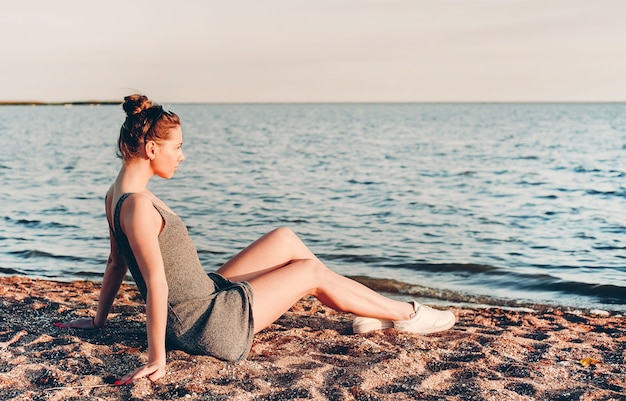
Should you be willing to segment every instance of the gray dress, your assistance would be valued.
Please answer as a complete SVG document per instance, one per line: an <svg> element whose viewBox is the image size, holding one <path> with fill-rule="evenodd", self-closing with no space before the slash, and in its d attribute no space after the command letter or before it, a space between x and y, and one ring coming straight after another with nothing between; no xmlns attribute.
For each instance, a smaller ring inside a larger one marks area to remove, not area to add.
<svg viewBox="0 0 626 401"><path fill-rule="evenodd" d="M195 246L188 234L186 227L180 218L156 205L154 206L164 220L164 226L159 236L159 243L163 259L168 287L168 304L167 337L168 345L190 353L210 355L223 360L236 361L246 358L250 349L254 332L254 327L251 307L253 294L250 285L246 282L233 282L216 273L207 273L202 269ZM120 197L115 209L114 218L114 237L143 298L148 299L146 285L126 236L121 228L119 217L122 204L131 193L126 193Z"/></svg>

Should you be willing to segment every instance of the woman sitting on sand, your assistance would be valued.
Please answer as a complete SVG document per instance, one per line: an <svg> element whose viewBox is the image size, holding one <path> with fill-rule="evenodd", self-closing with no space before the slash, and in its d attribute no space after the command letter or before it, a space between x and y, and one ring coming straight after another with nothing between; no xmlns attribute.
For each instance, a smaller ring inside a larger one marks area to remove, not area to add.
<svg viewBox="0 0 626 401"><path fill-rule="evenodd" d="M123 164L115 181L106 194L106 214L110 230L110 251L95 317L55 324L65 328L94 329L103 327L115 297L126 274L129 269L146 304L148 352L148 364L124 376L115 384L124 384L143 377L156 380L164 376L166 363L166 344L190 353L210 355L223 360L236 361L246 357L250 349L253 335L270 325L300 299L310 294L329 307L358 315L353 324L355 333L390 327L423 335L452 328L456 320L452 312L435 310L412 301L408 303L387 298L357 282L332 272L314 255L292 231L286 228L279 228L261 237L230 260L214 273L206 273L202 268L194 245L183 222L167 205L148 190L147 184L154 175L170 179L184 159L180 118L175 114L165 110L142 95L126 96L123 106L127 116L121 128L118 145Z"/></svg>

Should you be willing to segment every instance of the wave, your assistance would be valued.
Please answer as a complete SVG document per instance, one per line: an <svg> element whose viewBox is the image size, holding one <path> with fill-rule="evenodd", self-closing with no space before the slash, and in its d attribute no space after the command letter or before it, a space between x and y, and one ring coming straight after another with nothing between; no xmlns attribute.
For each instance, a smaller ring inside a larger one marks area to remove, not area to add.
<svg viewBox="0 0 626 401"><path fill-rule="evenodd" d="M350 277L377 291L392 294L429 298L453 302L464 302L494 305L512 306L527 305L532 302L527 299L540 299L547 294L551 294L551 298L542 303L551 303L562 306L582 306L596 304L609 305L621 310L626 304L626 287L615 284L594 284L563 279L547 274L530 274L508 271L490 266L467 264L435 264L433 265L420 265L420 270L425 268L430 272L443 272L452 273L473 272L472 276L459 275L467 278L466 285L467 292L444 289L437 289L386 278L375 278L367 276L355 275ZM492 295L495 291L489 292L489 288L503 290L508 294L508 299ZM564 300L576 300L570 305L562 305ZM476 288L475 292L470 292L472 288ZM447 280L444 274L442 281ZM531 297L535 293L538 297Z"/></svg>
<svg viewBox="0 0 626 401"><path fill-rule="evenodd" d="M517 307L528 306L530 302L524 302L520 300L497 298L489 295L475 294L445 289L440 289L402 282L394 279L376 278L367 276L349 275L348 277L378 292L388 294L392 296L401 296L409 298L415 298L442 301L446 303L476 304L489 305L503 307Z"/></svg>
<svg viewBox="0 0 626 401"><path fill-rule="evenodd" d="M67 228L72 229L78 229L79 227L75 225L71 225L55 222L44 222L40 220L15 219L5 216L4 219L5 221L13 224L18 225L24 226L29 228L48 229L63 229Z"/></svg>
<svg viewBox="0 0 626 401"><path fill-rule="evenodd" d="M613 197L613 196L617 197L622 198L626 197L626 191L623 190L617 191L608 190L610 191L604 191L592 189L585 190L585 194L589 195L593 195L609 197L609 196Z"/></svg>
<svg viewBox="0 0 626 401"><path fill-rule="evenodd" d="M387 257L366 256L350 254L324 255L322 259L331 260L390 269L414 270L416 281L422 276L431 278L427 281L432 282L432 277L441 274L440 279L443 288L447 283L457 289L459 281L466 292L462 293L455 290L437 289L390 279L375 278L357 274L353 276L378 291L431 298L459 302L479 302L488 304L509 305L520 304L518 300L509 300L493 297L494 293L502 294L506 293L508 297L523 299L542 299L543 297L555 300L555 303L561 303L565 300L572 300L572 303L596 303L626 306L626 287L615 283L606 284L590 283L562 278L550 272L551 266L535 266L545 272L541 273L528 273L486 264L464 263L424 263L420 262L408 263L391 260ZM575 266L560 266L568 271L577 270Z"/></svg>
<svg viewBox="0 0 626 401"><path fill-rule="evenodd" d="M469 273L485 273L500 270L498 267L490 265L470 263L432 263L420 262L406 263L402 257L397 258L403 262L394 262L392 257L390 262L390 257L380 257L368 255L342 254L327 254L323 255L319 255L322 260L340 261L345 263L366 264L375 265L386 268L398 268L435 273L439 272L444 273L464 272Z"/></svg>
<svg viewBox="0 0 626 401"><path fill-rule="evenodd" d="M47 258L67 261L74 262L93 263L94 259L90 258L86 258L70 255L56 255L48 252L37 250L24 250L20 251L14 251L7 253L16 257L24 259L39 258Z"/></svg>
<svg viewBox="0 0 626 401"><path fill-rule="evenodd" d="M72 279L79 278L89 278L94 279L98 281L102 280L104 276L104 266L102 272L82 271L65 271L63 277L71 277ZM133 281L131 276L127 276L126 281Z"/></svg>
<svg viewBox="0 0 626 401"><path fill-rule="evenodd" d="M462 272L473 273L485 273L500 270L498 267L490 265L470 263L412 263L414 264L403 265L402 267L407 269L423 271L434 272L452 273L457 272L464 273Z"/></svg>
<svg viewBox="0 0 626 401"><path fill-rule="evenodd" d="M0 274L7 275L23 275L24 273L18 270L11 268L0 267Z"/></svg>

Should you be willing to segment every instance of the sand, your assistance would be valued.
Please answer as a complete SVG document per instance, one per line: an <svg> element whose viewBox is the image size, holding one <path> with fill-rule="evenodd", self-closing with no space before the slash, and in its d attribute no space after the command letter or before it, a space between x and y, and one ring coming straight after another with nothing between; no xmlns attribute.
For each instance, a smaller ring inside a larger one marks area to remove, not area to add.
<svg viewBox="0 0 626 401"><path fill-rule="evenodd" d="M20 277L0 277L0 400L12 400L331 400L626 400L626 317L617 314L599 315L587 312L545 307L522 309L454 307L459 322L452 330L428 336L413 335L392 329L359 335L352 334L350 314L338 313L311 299L302 300L269 328L256 335L248 360L237 363L226 363L211 357L192 355L176 350L168 350L168 374L157 382L141 379L129 385L115 387L114 380L146 361L145 317L143 304L134 285L124 284L105 328L93 332L55 328L52 323L94 314L100 284L91 282L64 283Z"/></svg>

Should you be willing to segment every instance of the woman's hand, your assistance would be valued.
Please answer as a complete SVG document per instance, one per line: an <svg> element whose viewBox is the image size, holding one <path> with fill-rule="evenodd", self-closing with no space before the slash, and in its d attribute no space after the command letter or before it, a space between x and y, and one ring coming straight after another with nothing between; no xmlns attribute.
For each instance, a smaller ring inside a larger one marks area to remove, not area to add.
<svg viewBox="0 0 626 401"><path fill-rule="evenodd" d="M150 363L138 369L133 372L126 375L116 381L115 384L119 386L122 385L129 384L133 381L140 378L145 377L152 381L155 381L163 377L166 373L165 367L165 363Z"/></svg>
<svg viewBox="0 0 626 401"><path fill-rule="evenodd" d="M54 323L54 326L60 328L72 328L88 330L98 329L99 328L95 323L94 318L81 318L68 322L58 322Z"/></svg>

